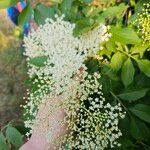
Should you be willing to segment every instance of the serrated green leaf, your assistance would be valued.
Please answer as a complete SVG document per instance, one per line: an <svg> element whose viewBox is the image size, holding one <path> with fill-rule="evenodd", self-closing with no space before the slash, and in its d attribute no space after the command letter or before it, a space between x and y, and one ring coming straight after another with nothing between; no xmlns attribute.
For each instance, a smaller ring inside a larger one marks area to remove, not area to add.
<svg viewBox="0 0 150 150"><path fill-rule="evenodd" d="M45 23L45 19L49 18L53 18L56 12L56 11L55 7L49 7L43 5L43 4L39 4L35 7L34 12L34 18L36 22L36 23L40 25L40 24L44 24Z"/></svg>
<svg viewBox="0 0 150 150"><path fill-rule="evenodd" d="M150 123L150 106L148 105L142 104L138 104L134 106L135 107L130 108L130 110L134 115L138 117L142 120L146 121L146 122Z"/></svg>
<svg viewBox="0 0 150 150"><path fill-rule="evenodd" d="M129 58L124 62L121 72L121 78L123 83L126 88L128 86L133 82L135 71L133 64L130 58Z"/></svg>
<svg viewBox="0 0 150 150"><path fill-rule="evenodd" d="M112 26L110 30L110 32L112 35L113 40L117 42L119 42L126 45L127 44L137 44L141 43L141 41L139 37L138 37L136 32L131 28L124 28Z"/></svg>
<svg viewBox="0 0 150 150"><path fill-rule="evenodd" d="M149 89L147 88L143 88L141 89L128 89L126 90L122 93L118 95L122 100L125 100L130 102L135 101L145 96L147 92Z"/></svg>
<svg viewBox="0 0 150 150"><path fill-rule="evenodd" d="M16 128L8 126L6 130L6 136L10 143L16 147L17 148L19 148L22 144L23 146L23 141L22 136L18 130Z"/></svg>
<svg viewBox="0 0 150 150"><path fill-rule="evenodd" d="M130 130L131 134L135 139L140 140L147 138L149 135L149 130L147 126L146 127L145 123L133 117L131 119L130 126Z"/></svg>
<svg viewBox="0 0 150 150"><path fill-rule="evenodd" d="M136 60L136 61L138 64L139 68L146 76L150 77L150 61L146 59L142 59L140 60Z"/></svg>
<svg viewBox="0 0 150 150"><path fill-rule="evenodd" d="M21 0L0 0L0 9L5 9L11 6L16 5L16 3L20 1Z"/></svg>
<svg viewBox="0 0 150 150"><path fill-rule="evenodd" d="M9 148L6 143L5 138L3 134L4 133L0 133L0 150L9 150Z"/></svg>
<svg viewBox="0 0 150 150"><path fill-rule="evenodd" d="M118 52L116 53L112 56L112 57L110 65L113 71L117 72L121 69L124 59L124 55L122 53Z"/></svg>
<svg viewBox="0 0 150 150"><path fill-rule="evenodd" d="M40 56L42 57L37 57L30 59L29 63L38 67L44 67L45 65L46 60L47 62L47 57L45 56Z"/></svg>
<svg viewBox="0 0 150 150"><path fill-rule="evenodd" d="M30 18L31 20L32 13L32 9L29 3L27 5L20 14L18 18L18 21L19 25L23 26L25 23L29 22Z"/></svg>

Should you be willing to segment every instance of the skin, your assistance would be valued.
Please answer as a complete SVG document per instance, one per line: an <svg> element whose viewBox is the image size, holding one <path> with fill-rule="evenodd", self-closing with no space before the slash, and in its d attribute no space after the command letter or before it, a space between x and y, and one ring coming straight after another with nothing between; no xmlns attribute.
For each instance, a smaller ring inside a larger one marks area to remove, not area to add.
<svg viewBox="0 0 150 150"><path fill-rule="evenodd" d="M64 110L61 108L53 109L55 110L51 113L49 113L49 103L44 103L46 104L41 104L38 114L38 118L42 119L41 120L41 122L36 126L32 135L28 142L23 145L19 150L54 150L54 146L56 148L55 140L56 142L57 140L57 138L65 134L66 132L66 126L61 124L60 121L63 121L65 114ZM61 100L62 97L60 95L59 97L57 96L50 102L55 105L60 104ZM46 136L47 131L49 126L52 127L51 134L51 141L49 142L47 141ZM46 121L43 121L44 120ZM42 134L43 133L45 134Z"/></svg>

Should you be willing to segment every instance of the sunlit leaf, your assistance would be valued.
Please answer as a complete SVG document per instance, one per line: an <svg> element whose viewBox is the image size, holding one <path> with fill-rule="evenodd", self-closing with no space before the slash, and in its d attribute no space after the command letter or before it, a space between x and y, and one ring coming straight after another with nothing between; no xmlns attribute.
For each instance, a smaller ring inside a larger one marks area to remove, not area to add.
<svg viewBox="0 0 150 150"><path fill-rule="evenodd" d="M133 64L130 58L128 58L123 65L121 73L121 78L123 82L123 83L125 86L126 88L128 86L133 82L135 71Z"/></svg>
<svg viewBox="0 0 150 150"><path fill-rule="evenodd" d="M124 11L128 8L127 7L126 5L122 3L123 4L121 4L118 6L114 6L110 7L105 10L104 11L104 12L100 14L97 20L97 22L104 22L106 18L111 18L116 17L120 18L123 12Z"/></svg>
<svg viewBox="0 0 150 150"><path fill-rule="evenodd" d="M141 58L143 57L144 53L147 49L149 46L149 42L143 44L137 45L134 47L130 49L132 50L130 50L133 56L134 55L139 54Z"/></svg>
<svg viewBox="0 0 150 150"><path fill-rule="evenodd" d="M114 41L119 42L123 44L137 44L141 43L141 41L139 37L138 37L136 32L131 28L124 28L112 26L110 30L111 34L112 32L112 37Z"/></svg>
<svg viewBox="0 0 150 150"><path fill-rule="evenodd" d="M118 52L116 53L112 56L112 57L110 65L112 69L116 72L118 72L121 68L124 61L124 55L122 53Z"/></svg>

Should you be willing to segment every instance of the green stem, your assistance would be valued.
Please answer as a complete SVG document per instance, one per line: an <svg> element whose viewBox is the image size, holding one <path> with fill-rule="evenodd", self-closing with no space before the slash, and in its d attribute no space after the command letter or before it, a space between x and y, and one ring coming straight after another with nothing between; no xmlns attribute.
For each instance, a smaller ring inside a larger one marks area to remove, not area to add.
<svg viewBox="0 0 150 150"><path fill-rule="evenodd" d="M120 50L119 51L126 55L130 58L134 59L136 62L137 59L132 56L132 55L127 53L126 51Z"/></svg>
<svg viewBox="0 0 150 150"><path fill-rule="evenodd" d="M150 147L146 144L141 141L140 143L145 147L149 149Z"/></svg>
<svg viewBox="0 0 150 150"><path fill-rule="evenodd" d="M119 102L129 115L131 118L131 115L129 111L119 98L111 91L110 90L111 95Z"/></svg>

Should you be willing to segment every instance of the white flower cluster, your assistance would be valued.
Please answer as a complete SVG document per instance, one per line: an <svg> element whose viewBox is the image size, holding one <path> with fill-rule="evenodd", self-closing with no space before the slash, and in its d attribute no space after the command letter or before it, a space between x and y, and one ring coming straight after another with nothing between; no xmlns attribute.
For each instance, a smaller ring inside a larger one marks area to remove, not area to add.
<svg viewBox="0 0 150 150"><path fill-rule="evenodd" d="M68 123L70 134L67 135L65 143L67 143L67 147L70 149L75 148L83 150L85 149L98 150L103 150L108 147L109 143L112 149L115 145L120 146L120 145L117 141L117 140L122 134L118 127L119 119L120 118L124 118L125 115L120 104L113 106L110 105L110 103L107 103L103 95L102 91L102 87L98 80L100 79L100 75L98 73L94 73L94 75L88 75L80 85L81 87L80 92L81 92L79 104L77 104L73 105L74 109L70 108L72 104L68 105L71 110L68 110L68 116L66 116L68 121L67 123ZM75 100L74 103L76 102L77 103L77 100ZM64 149L64 147L61 148Z"/></svg>
<svg viewBox="0 0 150 150"><path fill-rule="evenodd" d="M108 35L107 30L110 28L104 25L99 25L101 26L96 27L91 31L87 32L89 33L84 34L80 37L82 44L84 50L85 48L85 51L87 51L89 55L92 54L97 54L97 50L102 49L102 47L100 47L100 44L104 41L108 41L111 36L111 34L109 34Z"/></svg>
<svg viewBox="0 0 150 150"><path fill-rule="evenodd" d="M124 115L119 104L113 107L108 102L107 104L102 93L102 86L98 81L100 77L96 72L94 75L89 75L86 67L84 63L88 58L89 56L94 55L100 50L100 44L111 36L107 32L107 26L102 25L79 37L74 37L73 32L75 25L63 20L64 16L60 17L56 16L55 20L47 19L45 24L40 26L36 31L32 31L24 40L25 50L24 54L27 58L29 69L28 74L32 81L32 88L28 94L29 95L27 104L23 107L26 109L25 117L26 116L25 126L31 129L31 134L35 129L35 125L43 129L43 133L49 135L51 134L52 130L48 120L51 113L56 109L60 107L64 109L66 116L63 122L68 124L69 134L66 134L63 138L63 142L69 142L70 149L76 147L80 149L87 149L95 147L97 149L105 149L110 143L111 146L119 144L115 141L122 135L118 127L119 118L122 118ZM38 61L43 61L39 58L45 58L44 65L39 67L31 63L32 59L34 59L38 57ZM40 111L40 109L46 110L45 116L41 118ZM55 101L59 96L61 100L59 106Z"/></svg>
<svg viewBox="0 0 150 150"><path fill-rule="evenodd" d="M29 60L35 57L44 56L48 58L45 64L45 67L39 68L35 67L34 65L30 65L29 75L32 76L37 75L38 77L49 76L50 80L53 80L50 82L55 82L53 86L54 86L56 90L57 88L58 94L62 92L61 89L62 86L70 84L71 77L77 72L79 68L84 67L83 61L85 60L85 55L82 55L83 51L80 47L80 41L79 39L74 37L73 34L73 30L75 26L74 24L70 24L69 22L63 21L63 17L57 17L55 22L51 19L47 19L45 24L44 25L39 27L38 31L34 31L28 36L30 37L25 38L25 44L26 50L25 55L29 57L28 58Z"/></svg>
<svg viewBox="0 0 150 150"><path fill-rule="evenodd" d="M144 8L143 8L141 13L138 14L138 19L134 22L137 23L138 23L138 33L140 33L144 42L149 42L150 40L150 2L146 4L144 4Z"/></svg>

